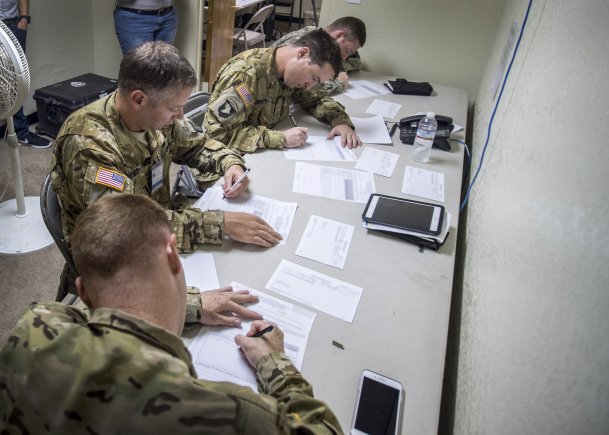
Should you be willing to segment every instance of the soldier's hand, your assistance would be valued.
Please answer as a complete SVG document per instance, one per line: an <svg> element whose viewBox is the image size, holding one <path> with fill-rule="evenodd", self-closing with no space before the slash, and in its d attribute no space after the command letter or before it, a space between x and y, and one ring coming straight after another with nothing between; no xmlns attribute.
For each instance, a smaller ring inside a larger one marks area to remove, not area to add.
<svg viewBox="0 0 609 435"><path fill-rule="evenodd" d="M346 72L342 71L338 74L337 80L338 79L343 85L343 87L347 87L348 86L349 78L348 74Z"/></svg>
<svg viewBox="0 0 609 435"><path fill-rule="evenodd" d="M284 334L275 324L265 321L254 321L245 336L240 334L235 336L235 342L241 349L252 366L256 367L257 362L263 357L273 352L284 352ZM271 331L259 337L253 337L254 334L271 325L275 328Z"/></svg>
<svg viewBox="0 0 609 435"><path fill-rule="evenodd" d="M249 183L247 175L239 184L235 185L234 184L243 174L245 172L242 166L237 164L229 167L226 171L224 177L224 186L223 188L225 197L230 198L236 197L246 189Z"/></svg>
<svg viewBox="0 0 609 435"><path fill-rule="evenodd" d="M295 127L288 130L284 131L285 140L284 144L284 148L289 148L302 146L306 142L308 135L308 129L303 127Z"/></svg>
<svg viewBox="0 0 609 435"><path fill-rule="evenodd" d="M238 316L249 319L256 320L260 320L263 318L260 314L245 307L241 304L253 303L258 302L258 297L254 295L250 294L248 290L233 291L232 287L228 286L215 290L201 292L201 301L203 314L200 323L207 325L240 326L241 320Z"/></svg>
<svg viewBox="0 0 609 435"><path fill-rule="evenodd" d="M278 244L282 238L281 234L275 231L262 219L252 214L240 212L234 212L224 211L224 233L233 239L241 242L253 244L265 247L270 247Z"/></svg>
<svg viewBox="0 0 609 435"><path fill-rule="evenodd" d="M350 149L355 148L362 145L361 140L351 127L345 124L340 124L342 125L338 125L331 130L327 138L331 139L336 136L341 136L341 142L342 146Z"/></svg>

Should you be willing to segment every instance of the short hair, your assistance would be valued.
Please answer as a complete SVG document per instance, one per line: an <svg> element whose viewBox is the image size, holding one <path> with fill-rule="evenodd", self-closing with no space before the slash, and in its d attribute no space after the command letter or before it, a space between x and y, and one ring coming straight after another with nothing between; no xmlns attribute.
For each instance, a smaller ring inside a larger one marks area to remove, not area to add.
<svg viewBox="0 0 609 435"><path fill-rule="evenodd" d="M361 19L354 17L349 16L347 17L343 17L336 20L327 26L326 25L326 30L330 32L338 30L344 30L347 34L347 39L356 39L361 47L363 47L366 41L366 28L365 24Z"/></svg>
<svg viewBox="0 0 609 435"><path fill-rule="evenodd" d="M336 78L341 69L342 60L340 47L334 39L323 29L317 29L303 35L303 36L294 42L293 45L299 47L306 47L309 49L311 62L320 66L323 66L326 62L329 63L335 72L334 77Z"/></svg>
<svg viewBox="0 0 609 435"><path fill-rule="evenodd" d="M87 208L78 216L71 238L71 248L76 268L83 280L109 279L126 267L136 276L143 276L152 267L159 248L163 247L167 239L167 234L171 234L171 227L164 209L157 203L146 196L126 193L104 197Z"/></svg>
<svg viewBox="0 0 609 435"><path fill-rule="evenodd" d="M176 91L185 88L194 88L197 83L196 73L186 58L173 45L160 41L149 41L127 52L120 63L118 78L118 88L121 93L128 94L136 90L141 90L151 97L155 104Z"/></svg>

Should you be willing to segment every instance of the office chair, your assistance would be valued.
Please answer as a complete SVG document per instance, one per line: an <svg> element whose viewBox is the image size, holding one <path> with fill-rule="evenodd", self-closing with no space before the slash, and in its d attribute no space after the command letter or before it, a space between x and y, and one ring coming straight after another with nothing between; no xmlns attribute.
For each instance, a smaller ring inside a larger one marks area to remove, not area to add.
<svg viewBox="0 0 609 435"><path fill-rule="evenodd" d="M202 126L204 117L207 110L210 94L203 91L192 93L184 107L184 117L190 120L199 127ZM172 200L176 192L189 197L200 197L204 192L199 187L191 172L190 168L186 165L181 165L176 177L172 191Z"/></svg>
<svg viewBox="0 0 609 435"><path fill-rule="evenodd" d="M43 220L48 230L64 258L68 267L70 280L74 282L78 274L68 245L63 234L60 203L58 197L51 184L51 178L49 173L45 179L41 188L40 201L41 212ZM62 274L55 300L60 303L70 291L68 283L68 277ZM74 294L68 304L72 304L78 296Z"/></svg>
<svg viewBox="0 0 609 435"><path fill-rule="evenodd" d="M235 28L233 38L234 42L238 45L243 45L245 51L250 47L261 42L265 48L266 35L264 32L263 25L274 9L274 5L270 4L261 8L254 14L243 28Z"/></svg>

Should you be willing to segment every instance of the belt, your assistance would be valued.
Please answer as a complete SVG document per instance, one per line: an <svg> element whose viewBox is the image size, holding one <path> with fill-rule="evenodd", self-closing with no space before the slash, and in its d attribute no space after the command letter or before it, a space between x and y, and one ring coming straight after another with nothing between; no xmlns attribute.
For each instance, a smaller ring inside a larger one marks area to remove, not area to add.
<svg viewBox="0 0 609 435"><path fill-rule="evenodd" d="M10 18L2 19L1 21L8 25L13 25L13 26L17 25L20 19L17 17L15 18Z"/></svg>
<svg viewBox="0 0 609 435"><path fill-rule="evenodd" d="M170 12L174 7L174 5L168 7L155 10L140 10L121 6L117 5L116 8L122 10L134 13L141 15L149 15L162 16Z"/></svg>

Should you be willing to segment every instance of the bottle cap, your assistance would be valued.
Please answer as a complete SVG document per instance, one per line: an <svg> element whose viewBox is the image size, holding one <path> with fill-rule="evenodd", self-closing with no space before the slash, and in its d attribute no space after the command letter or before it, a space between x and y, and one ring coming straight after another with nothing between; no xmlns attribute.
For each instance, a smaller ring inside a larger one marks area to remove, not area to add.
<svg viewBox="0 0 609 435"><path fill-rule="evenodd" d="M433 112L427 112L426 116L430 118L435 118L435 113Z"/></svg>

